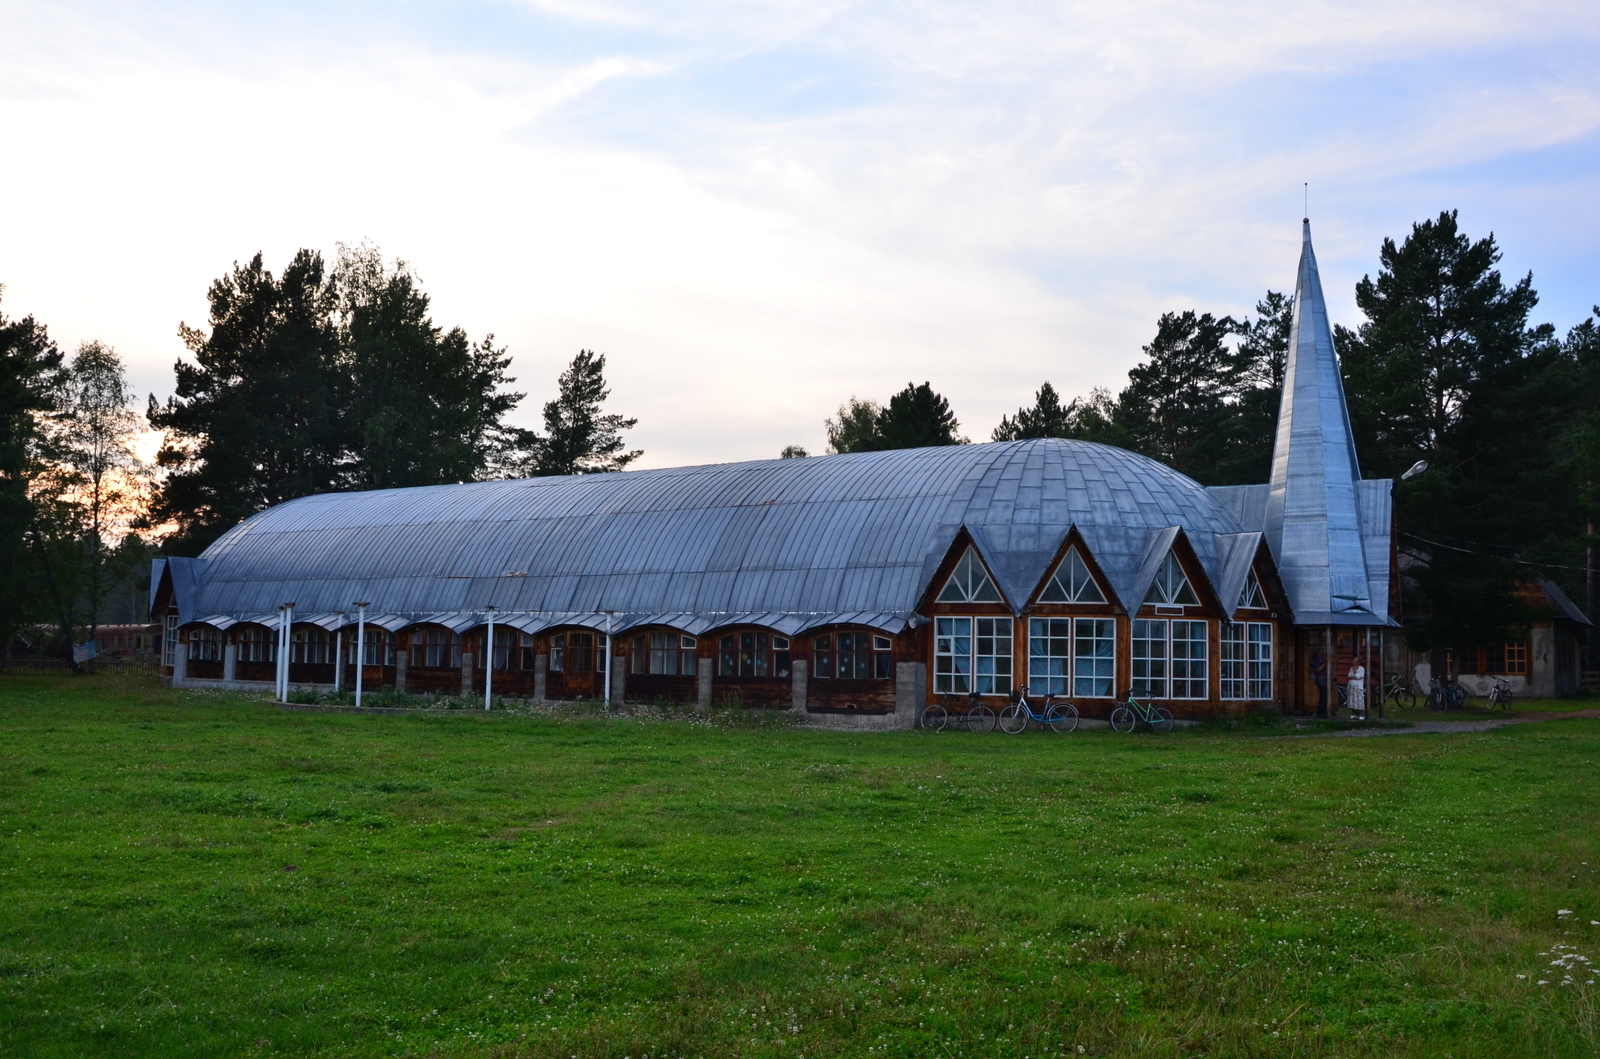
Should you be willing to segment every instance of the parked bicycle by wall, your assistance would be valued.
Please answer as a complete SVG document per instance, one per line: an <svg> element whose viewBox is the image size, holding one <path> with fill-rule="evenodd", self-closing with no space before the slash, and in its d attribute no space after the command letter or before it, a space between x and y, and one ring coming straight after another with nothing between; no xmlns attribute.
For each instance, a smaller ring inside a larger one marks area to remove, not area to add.
<svg viewBox="0 0 1600 1059"><path fill-rule="evenodd" d="M996 713L983 703L981 697L975 692L963 697L952 694L943 695L940 702L928 706L923 712L922 727L936 731L949 727L977 732L990 732L995 727Z"/></svg>
<svg viewBox="0 0 1600 1059"><path fill-rule="evenodd" d="M1417 697L1406 682L1397 674L1391 674L1379 690L1379 701L1384 703L1393 702L1397 707L1409 709L1415 708Z"/></svg>
<svg viewBox="0 0 1600 1059"><path fill-rule="evenodd" d="M1428 708L1437 712L1442 712L1452 709L1460 709L1464 707L1466 699L1465 689L1450 674L1430 680L1430 690L1427 702Z"/></svg>
<svg viewBox="0 0 1600 1059"><path fill-rule="evenodd" d="M1488 703L1490 707L1497 707L1508 711L1513 701L1513 691L1509 681L1500 677L1494 677L1494 686L1491 690L1488 697Z"/></svg>
<svg viewBox="0 0 1600 1059"><path fill-rule="evenodd" d="M1044 725L1057 732L1069 732L1075 730L1079 722L1079 713L1074 704L1062 697L1047 697L1043 700L1041 712L1035 712L1024 691L1017 691L1014 702L1001 710L998 719L1000 728L1008 734L1018 734L1026 728L1029 721Z"/></svg>
<svg viewBox="0 0 1600 1059"><path fill-rule="evenodd" d="M1142 722L1150 726L1152 730L1159 732L1169 732L1173 730L1176 721L1170 711L1159 705L1142 703L1135 696L1133 690L1129 689L1123 702L1113 710L1110 719L1111 726L1116 732L1125 733L1132 732L1138 723Z"/></svg>

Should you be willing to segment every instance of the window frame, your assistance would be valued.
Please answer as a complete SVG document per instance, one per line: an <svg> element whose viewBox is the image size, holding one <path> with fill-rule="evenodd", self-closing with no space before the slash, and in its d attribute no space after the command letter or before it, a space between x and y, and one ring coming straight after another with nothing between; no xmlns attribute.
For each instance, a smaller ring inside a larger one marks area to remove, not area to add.
<svg viewBox="0 0 1600 1059"><path fill-rule="evenodd" d="M1134 696L1142 701L1146 699L1154 701L1167 699L1169 684L1169 638L1168 619L1136 617L1130 621L1130 686ZM1160 643L1160 655L1151 654L1150 645ZM1159 625L1160 639L1150 637L1149 632ZM1141 655L1141 644L1146 645Z"/></svg>
<svg viewBox="0 0 1600 1059"><path fill-rule="evenodd" d="M1168 630L1169 686L1171 699L1191 701L1209 699L1209 621L1202 618L1179 618L1170 620ZM1186 634L1180 640L1179 629L1180 625Z"/></svg>

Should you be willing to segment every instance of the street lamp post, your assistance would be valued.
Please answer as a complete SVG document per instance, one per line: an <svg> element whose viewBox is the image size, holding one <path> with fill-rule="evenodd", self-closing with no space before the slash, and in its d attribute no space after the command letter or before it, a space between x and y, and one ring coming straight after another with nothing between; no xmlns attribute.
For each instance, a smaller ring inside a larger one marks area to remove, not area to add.
<svg viewBox="0 0 1600 1059"><path fill-rule="evenodd" d="M370 604L366 602L357 602L353 604L358 608L358 635L356 656L355 687L355 704L358 709L361 705L363 693L364 645L365 611Z"/></svg>

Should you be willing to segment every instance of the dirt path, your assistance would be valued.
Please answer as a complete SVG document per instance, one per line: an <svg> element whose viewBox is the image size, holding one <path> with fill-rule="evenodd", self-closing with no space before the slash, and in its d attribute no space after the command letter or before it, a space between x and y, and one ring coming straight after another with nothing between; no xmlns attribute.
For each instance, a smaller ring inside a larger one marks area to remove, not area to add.
<svg viewBox="0 0 1600 1059"><path fill-rule="evenodd" d="M1600 708L1562 713L1539 714L1470 721L1417 721L1407 728L1390 728L1386 727L1356 728L1324 733L1313 733L1317 737L1366 737L1426 733L1455 733L1478 732L1519 724L1582 718L1594 719L1600 717Z"/></svg>

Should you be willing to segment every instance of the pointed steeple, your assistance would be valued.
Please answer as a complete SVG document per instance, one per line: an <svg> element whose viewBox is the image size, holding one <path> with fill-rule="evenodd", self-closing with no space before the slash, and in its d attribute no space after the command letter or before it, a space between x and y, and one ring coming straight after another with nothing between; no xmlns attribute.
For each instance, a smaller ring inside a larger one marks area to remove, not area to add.
<svg viewBox="0 0 1600 1059"><path fill-rule="evenodd" d="M1264 528L1299 624L1359 622L1372 605L1356 498L1360 473L1335 349L1307 219L1304 230Z"/></svg>

